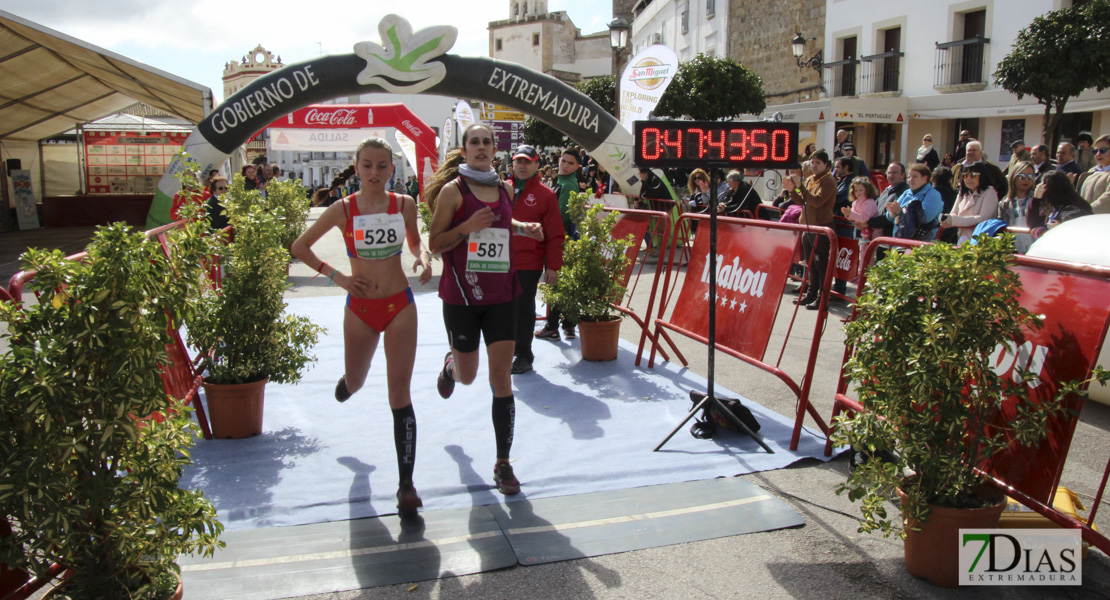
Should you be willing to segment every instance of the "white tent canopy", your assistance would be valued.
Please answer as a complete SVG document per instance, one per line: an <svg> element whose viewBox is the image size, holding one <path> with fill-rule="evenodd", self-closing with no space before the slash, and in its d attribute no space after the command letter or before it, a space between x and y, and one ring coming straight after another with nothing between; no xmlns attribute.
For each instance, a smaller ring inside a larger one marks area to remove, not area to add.
<svg viewBox="0 0 1110 600"><path fill-rule="evenodd" d="M0 10L0 79L4 84L0 89L0 140L36 141L66 132L77 124L95 120L140 102L193 123L199 122L212 108L212 93L209 88L172 75Z"/></svg>

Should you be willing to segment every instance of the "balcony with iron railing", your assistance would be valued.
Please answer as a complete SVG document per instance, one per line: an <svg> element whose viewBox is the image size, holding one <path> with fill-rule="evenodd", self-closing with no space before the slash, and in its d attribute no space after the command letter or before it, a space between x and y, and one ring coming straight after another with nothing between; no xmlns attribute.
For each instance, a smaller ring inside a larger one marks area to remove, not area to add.
<svg viewBox="0 0 1110 600"><path fill-rule="evenodd" d="M943 93L985 90L989 81L989 70L986 63L988 57L987 46L991 40L984 38L974 38L970 39L936 44L934 76L934 88Z"/></svg>
<svg viewBox="0 0 1110 600"><path fill-rule="evenodd" d="M848 59L824 64L824 84L828 97L847 97L856 96L858 87L857 82L858 66L860 61L856 59Z"/></svg>
<svg viewBox="0 0 1110 600"><path fill-rule="evenodd" d="M861 57L861 67L860 96L899 96L902 92L900 78L904 57L904 52L892 51L885 53Z"/></svg>

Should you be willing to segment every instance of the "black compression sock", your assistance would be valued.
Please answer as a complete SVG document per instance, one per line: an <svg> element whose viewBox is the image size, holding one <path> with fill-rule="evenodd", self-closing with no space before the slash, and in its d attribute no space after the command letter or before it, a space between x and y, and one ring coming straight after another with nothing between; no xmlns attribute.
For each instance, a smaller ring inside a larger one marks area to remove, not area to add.
<svg viewBox="0 0 1110 600"><path fill-rule="evenodd" d="M497 458L508 460L513 440L515 423L515 403L513 394L506 397L493 397L492 410L492 417L495 433Z"/></svg>
<svg viewBox="0 0 1110 600"><path fill-rule="evenodd" d="M410 404L402 408L392 410L394 426L394 434L399 473L399 479L400 483L412 482L414 467L417 431L415 415L412 405Z"/></svg>

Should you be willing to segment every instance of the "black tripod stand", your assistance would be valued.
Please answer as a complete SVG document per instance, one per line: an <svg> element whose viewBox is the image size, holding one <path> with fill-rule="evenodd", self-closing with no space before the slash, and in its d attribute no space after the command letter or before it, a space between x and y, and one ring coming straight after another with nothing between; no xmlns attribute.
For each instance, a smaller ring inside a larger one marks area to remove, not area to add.
<svg viewBox="0 0 1110 600"><path fill-rule="evenodd" d="M657 451L664 445L692 418L709 403L713 403L715 408L735 425L738 430L747 433L767 452L773 454L773 450L763 441L762 437L754 432L731 412L714 394L716 307L717 269L717 209L718 197L717 192L716 169L710 169L710 183L709 222L710 232L709 283L708 344L707 389L705 397L695 405L691 411L652 451Z"/></svg>

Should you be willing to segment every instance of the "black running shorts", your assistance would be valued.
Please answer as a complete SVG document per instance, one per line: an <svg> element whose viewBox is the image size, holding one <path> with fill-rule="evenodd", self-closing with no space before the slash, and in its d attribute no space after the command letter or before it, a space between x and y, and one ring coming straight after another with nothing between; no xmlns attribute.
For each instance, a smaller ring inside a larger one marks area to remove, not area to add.
<svg viewBox="0 0 1110 600"><path fill-rule="evenodd" d="M514 300L505 303L490 305L463 305L443 304L443 317L451 347L460 352L473 352L479 348L479 332L487 346L495 342L504 341L515 341L516 320Z"/></svg>

